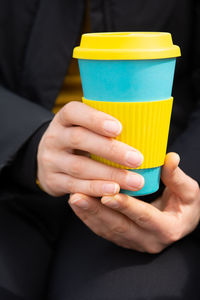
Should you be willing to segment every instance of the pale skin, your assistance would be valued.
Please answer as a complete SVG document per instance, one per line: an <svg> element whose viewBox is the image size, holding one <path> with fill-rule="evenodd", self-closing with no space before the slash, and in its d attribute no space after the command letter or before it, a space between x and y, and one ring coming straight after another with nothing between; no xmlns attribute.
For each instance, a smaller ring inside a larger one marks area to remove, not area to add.
<svg viewBox="0 0 200 300"><path fill-rule="evenodd" d="M114 139L121 131L122 127L118 121L112 117L89 107L81 103L72 102L64 107L54 118L40 142L38 152L38 178L43 189L51 195L58 196L71 193L69 204L77 216L95 233L123 247L142 252L159 253L168 246L193 231L199 222L200 216L200 191L198 183L182 171L178 166L180 158L176 153L169 153L166 157L161 176L166 187L162 196L150 204L127 195L119 194L120 187L131 190L140 190L145 182L142 177L132 172L118 169L92 161L87 155L88 151L129 167L138 167L142 162L142 155L135 149Z"/></svg>

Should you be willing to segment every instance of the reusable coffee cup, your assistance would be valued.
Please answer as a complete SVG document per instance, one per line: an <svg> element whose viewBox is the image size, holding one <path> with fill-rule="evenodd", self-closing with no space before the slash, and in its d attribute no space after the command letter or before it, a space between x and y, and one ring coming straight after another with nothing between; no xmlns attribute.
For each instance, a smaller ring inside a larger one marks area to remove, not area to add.
<svg viewBox="0 0 200 300"><path fill-rule="evenodd" d="M111 115L119 120L123 126L122 132L116 139L130 145L141 152L144 156L144 160L141 166L135 170L112 162L103 158L91 154L92 158L98 161L118 168L127 169L140 174L144 177L145 181L144 187L138 191L120 190L122 192L132 196L136 196L150 194L158 190L159 186L161 167L164 163L167 145L173 99L171 95L176 59L180 54L180 48L173 44L172 38L170 33L158 32L117 32L113 33L97 33L83 34L81 40L80 46L75 48L72 56L78 59L83 91L83 102L92 107Z"/></svg>

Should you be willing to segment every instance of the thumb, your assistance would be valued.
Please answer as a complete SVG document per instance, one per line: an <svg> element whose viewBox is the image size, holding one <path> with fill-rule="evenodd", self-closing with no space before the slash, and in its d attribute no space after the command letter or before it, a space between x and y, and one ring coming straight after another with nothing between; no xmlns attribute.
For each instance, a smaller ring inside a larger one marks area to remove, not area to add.
<svg viewBox="0 0 200 300"><path fill-rule="evenodd" d="M189 176L184 173L178 166L180 161L180 158L178 154L174 153L168 153L166 156L164 165L162 169L161 176L163 182L169 189L173 193L180 198L185 202L191 202L197 194L199 190L199 186L197 182Z"/></svg>

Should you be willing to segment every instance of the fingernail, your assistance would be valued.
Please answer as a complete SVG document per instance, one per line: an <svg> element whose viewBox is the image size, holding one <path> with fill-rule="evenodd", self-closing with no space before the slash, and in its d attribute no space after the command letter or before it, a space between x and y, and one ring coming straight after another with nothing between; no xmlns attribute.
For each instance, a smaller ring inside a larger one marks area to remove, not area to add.
<svg viewBox="0 0 200 300"><path fill-rule="evenodd" d="M80 200L80 198L76 199L78 198L70 200L70 202L71 204L83 209L85 209L85 210L89 208L89 204L88 203L86 200L81 198Z"/></svg>
<svg viewBox="0 0 200 300"><path fill-rule="evenodd" d="M117 135L121 132L122 128L122 126L120 122L110 120L106 120L103 125L104 129L108 132L113 134L117 134Z"/></svg>
<svg viewBox="0 0 200 300"><path fill-rule="evenodd" d="M128 151L126 154L126 163L131 166L136 167L140 166L142 164L143 160L143 156L140 152L134 151Z"/></svg>
<svg viewBox="0 0 200 300"><path fill-rule="evenodd" d="M128 174L126 178L126 182L128 186L135 189L139 189L143 187L144 183L144 179L143 176L136 174Z"/></svg>
<svg viewBox="0 0 200 300"><path fill-rule="evenodd" d="M107 198L102 198L102 201L101 199L102 204L103 204L109 207L114 208L119 208L119 202L113 198L109 197L105 197Z"/></svg>
<svg viewBox="0 0 200 300"><path fill-rule="evenodd" d="M119 189L118 184L111 183L107 183L102 186L102 190L104 195L110 195L115 194L117 193Z"/></svg>

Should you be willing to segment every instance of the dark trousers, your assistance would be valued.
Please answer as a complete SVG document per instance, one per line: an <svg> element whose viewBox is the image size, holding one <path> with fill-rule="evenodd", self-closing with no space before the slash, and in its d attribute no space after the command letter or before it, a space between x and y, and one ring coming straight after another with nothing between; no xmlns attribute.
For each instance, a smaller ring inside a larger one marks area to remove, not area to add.
<svg viewBox="0 0 200 300"><path fill-rule="evenodd" d="M145 254L121 248L93 234L73 213L68 207L65 208L65 197L57 199L40 194L24 194L1 198L0 207L0 300L18 300L22 299L35 300L121 300L169 300L200 299L200 239L197 231L176 243L157 255Z"/></svg>

